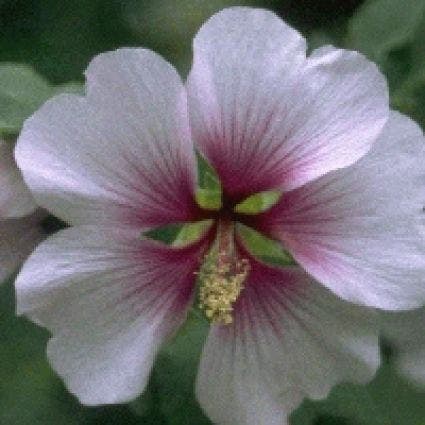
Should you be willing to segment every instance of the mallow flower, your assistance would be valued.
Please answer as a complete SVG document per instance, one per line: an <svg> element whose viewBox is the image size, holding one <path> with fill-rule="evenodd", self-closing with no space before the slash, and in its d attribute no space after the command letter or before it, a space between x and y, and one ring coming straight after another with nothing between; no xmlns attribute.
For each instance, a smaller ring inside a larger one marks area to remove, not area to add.
<svg viewBox="0 0 425 425"><path fill-rule="evenodd" d="M237 7L221 11L203 25L194 39L194 63L185 85L171 65L152 52L144 49L121 49L95 57L86 70L86 96L61 95L51 100L26 121L14 155L38 203L71 226L41 243L25 264L16 281L17 311L52 331L47 350L50 361L69 389L86 405L129 401L145 388L156 353L184 321L194 301L212 323L200 363L196 391L200 404L215 424L275 425L287 423L287 416L306 397L323 398L337 381L369 381L379 365L378 328L369 307L393 310L413 308L425 302L423 240L418 236L425 193L423 174L424 136L416 124L401 114L389 110L387 83L376 67L359 53L324 46L307 56L305 38L269 11ZM144 236L148 231L172 223L190 223L209 219L210 227L192 243L173 247ZM196 149L218 173L223 195L216 205L204 203L196 190ZM273 266L256 257L242 234L249 227L278 242L288 259L286 267ZM256 194L270 192L280 195L266 211L246 210L246 200Z"/></svg>
<svg viewBox="0 0 425 425"><path fill-rule="evenodd" d="M43 230L41 224L44 214L38 209L30 192L27 188L24 182L16 164L13 153L13 144L0 139L0 284L13 273L41 240L43 236Z"/></svg>

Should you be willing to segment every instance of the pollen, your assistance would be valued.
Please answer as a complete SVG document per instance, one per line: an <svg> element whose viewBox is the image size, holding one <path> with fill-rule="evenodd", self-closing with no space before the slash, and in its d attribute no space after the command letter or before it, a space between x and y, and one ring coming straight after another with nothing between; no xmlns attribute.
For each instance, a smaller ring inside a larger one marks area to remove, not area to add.
<svg viewBox="0 0 425 425"><path fill-rule="evenodd" d="M199 307L204 311L207 318L213 323L226 325L233 323L233 305L239 297L249 272L249 263L246 259L230 261L224 252L210 253L206 256L204 264L199 273L199 278L201 284L199 294Z"/></svg>

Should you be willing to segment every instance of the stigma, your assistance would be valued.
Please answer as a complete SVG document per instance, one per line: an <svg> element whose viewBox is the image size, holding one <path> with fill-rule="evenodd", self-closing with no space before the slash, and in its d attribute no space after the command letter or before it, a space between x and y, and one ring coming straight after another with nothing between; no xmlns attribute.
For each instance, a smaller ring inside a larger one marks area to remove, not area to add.
<svg viewBox="0 0 425 425"><path fill-rule="evenodd" d="M233 323L233 306L239 297L244 287L244 283L249 273L249 262L245 259L238 260L225 251L212 251L205 257L205 261L199 273L200 286L199 295L199 307L204 311L206 316L212 323L226 325Z"/></svg>

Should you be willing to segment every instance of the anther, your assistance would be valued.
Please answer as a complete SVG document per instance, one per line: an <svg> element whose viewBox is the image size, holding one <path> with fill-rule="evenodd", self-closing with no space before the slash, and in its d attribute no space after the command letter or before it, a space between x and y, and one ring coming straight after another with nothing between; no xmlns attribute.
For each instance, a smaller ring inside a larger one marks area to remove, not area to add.
<svg viewBox="0 0 425 425"><path fill-rule="evenodd" d="M204 310L206 316L212 323L223 324L229 324L233 322L232 311L233 313L233 305L237 300L244 286L243 285L249 273L249 263L246 259L236 260L231 260L225 251L216 252L212 251L205 258L205 262L199 273L199 278L201 283L199 295L199 307Z"/></svg>

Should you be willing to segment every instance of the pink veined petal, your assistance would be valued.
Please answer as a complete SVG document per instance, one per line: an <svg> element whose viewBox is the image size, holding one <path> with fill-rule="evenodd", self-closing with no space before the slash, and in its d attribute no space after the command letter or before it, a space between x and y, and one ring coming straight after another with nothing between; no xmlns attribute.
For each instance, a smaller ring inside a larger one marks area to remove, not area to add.
<svg viewBox="0 0 425 425"><path fill-rule="evenodd" d="M423 207L425 200L424 180L425 140L419 127L404 115L393 112L387 125L372 151L353 166L331 173L301 188L285 194L281 202L258 220L257 228L280 239L302 267L339 296L351 302L392 310L414 308L424 304L425 298L424 274L425 270L425 255Z"/></svg>
<svg viewBox="0 0 425 425"><path fill-rule="evenodd" d="M0 218L17 218L22 217L31 213L37 208L33 198L25 184L14 160L13 151L14 144L6 142L0 139Z"/></svg>
<svg viewBox="0 0 425 425"><path fill-rule="evenodd" d="M298 187L332 170L350 165L367 152L382 129L388 117L388 89L384 78L375 65L358 53L334 48L329 46L317 50L306 59L306 44L302 36L269 11L239 7L234 7L219 12L203 25L194 40L194 60L187 84L191 125L195 143L219 173L227 195L238 200L253 193L274 188L288 190Z"/></svg>
<svg viewBox="0 0 425 425"><path fill-rule="evenodd" d="M34 248L45 236L41 223L47 214L38 208L35 212L25 217L12 219L0 220L0 284L14 272L15 272Z"/></svg>
<svg viewBox="0 0 425 425"><path fill-rule="evenodd" d="M185 248L178 249L147 240L139 240L138 229L100 226L77 226L59 232L42 243L28 259L16 280L17 302L17 311L49 329L53 333L48 345L48 357L53 367L63 379L69 390L79 398L82 403L90 405L124 402L135 397L142 392L146 384L155 355L163 342L175 332L185 319L194 291L195 273L205 249L205 240Z"/></svg>
<svg viewBox="0 0 425 425"><path fill-rule="evenodd" d="M250 259L252 269L248 280L235 307L234 324L226 326L213 326L203 351L197 383L197 395L202 407L216 425L279 425L288 424L288 415L306 398L323 399L335 384L344 381L366 382L372 378L379 364L378 328L373 311L344 302L315 282L298 267L290 267L283 269L271 268Z"/></svg>
<svg viewBox="0 0 425 425"><path fill-rule="evenodd" d="M154 53L144 49L121 49L99 55L91 62L86 72L87 82L87 95L83 97L72 95L61 95L50 100L26 122L17 143L16 158L26 181L41 205L63 220L73 224L96 224L110 221L148 227L193 219L196 209L193 197L195 170L193 150L188 123L185 89L177 73L170 64Z"/></svg>

